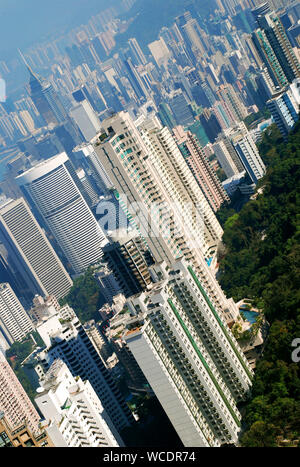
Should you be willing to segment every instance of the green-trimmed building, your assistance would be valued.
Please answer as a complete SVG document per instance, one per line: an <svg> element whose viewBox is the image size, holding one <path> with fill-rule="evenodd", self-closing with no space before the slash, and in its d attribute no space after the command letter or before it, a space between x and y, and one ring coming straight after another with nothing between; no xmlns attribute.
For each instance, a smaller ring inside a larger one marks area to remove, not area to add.
<svg viewBox="0 0 300 467"><path fill-rule="evenodd" d="M151 291L130 298L127 303L132 313L137 315L137 322L129 328L123 337L134 356L183 443L185 447L215 447L224 444L237 443L241 424L241 415L236 405L247 398L251 385L252 371L245 357L222 316L217 311L214 304L214 295L208 292L194 270L184 259L173 264L172 269L163 264L152 267L152 273L158 281Z"/></svg>

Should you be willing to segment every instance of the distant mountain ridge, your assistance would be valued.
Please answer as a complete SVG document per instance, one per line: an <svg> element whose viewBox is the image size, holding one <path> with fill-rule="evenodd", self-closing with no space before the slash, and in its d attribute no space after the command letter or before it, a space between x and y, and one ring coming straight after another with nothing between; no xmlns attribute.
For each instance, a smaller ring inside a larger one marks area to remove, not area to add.
<svg viewBox="0 0 300 467"><path fill-rule="evenodd" d="M123 44L131 37L135 37L143 48L149 43L157 39L158 33L163 26L171 26L174 22L175 17L183 13L188 9L191 4L198 12L204 16L209 15L215 8L215 4L214 0L200 0L196 1L190 0L136 0L136 2L128 13L123 17L128 19L132 17L136 17L126 32L117 36L117 44L121 46Z"/></svg>
<svg viewBox="0 0 300 467"><path fill-rule="evenodd" d="M51 0L51 2L36 0L1 0L0 5L0 60L5 60L10 58L17 48L26 48L38 42L42 42L56 34L60 35L78 26L87 22L91 16L95 15L108 8L116 6L118 10L122 0L111 0L108 2L104 0Z"/></svg>

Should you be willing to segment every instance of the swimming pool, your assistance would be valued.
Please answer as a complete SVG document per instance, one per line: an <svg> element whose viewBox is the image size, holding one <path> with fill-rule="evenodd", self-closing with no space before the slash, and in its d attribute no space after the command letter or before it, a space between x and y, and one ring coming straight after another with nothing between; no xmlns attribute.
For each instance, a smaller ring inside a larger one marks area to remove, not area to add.
<svg viewBox="0 0 300 467"><path fill-rule="evenodd" d="M250 311L244 309L240 309L240 312L245 319L249 322L251 323L249 324L253 324L255 323L257 319L259 314L258 312Z"/></svg>

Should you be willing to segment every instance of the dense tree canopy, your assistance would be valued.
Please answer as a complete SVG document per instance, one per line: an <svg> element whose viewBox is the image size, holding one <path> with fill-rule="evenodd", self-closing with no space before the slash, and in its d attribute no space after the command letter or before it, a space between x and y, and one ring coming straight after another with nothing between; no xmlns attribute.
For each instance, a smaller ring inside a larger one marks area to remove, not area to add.
<svg viewBox="0 0 300 467"><path fill-rule="evenodd" d="M82 323L86 322L92 319L99 321L100 317L98 311L105 301L102 295L97 281L94 277L92 269L90 267L84 274L74 280L74 282L67 296L60 301L60 305L69 304L74 310L76 314Z"/></svg>
<svg viewBox="0 0 300 467"><path fill-rule="evenodd" d="M257 198L248 202L239 213L229 212L229 218L223 212L225 254L220 261L220 282L227 295L239 300L246 297L263 310L270 325L270 330L263 356L257 365L252 392L252 399L246 407L244 418L245 431L241 438L242 446L261 446L298 445L300 433L300 391L299 364L293 361L291 355L293 350L292 343L295 338L300 338L300 276L299 272L300 256L299 238L300 234L299 184L300 172L300 124L297 124L287 142L283 142L277 129L273 127L267 130L260 144L260 153L267 167L267 174L260 182L261 191Z"/></svg>

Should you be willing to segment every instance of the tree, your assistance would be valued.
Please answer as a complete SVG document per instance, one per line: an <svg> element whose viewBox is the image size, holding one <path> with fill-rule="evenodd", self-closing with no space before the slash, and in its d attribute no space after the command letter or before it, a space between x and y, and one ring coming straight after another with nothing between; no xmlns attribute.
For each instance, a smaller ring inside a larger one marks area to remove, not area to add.
<svg viewBox="0 0 300 467"><path fill-rule="evenodd" d="M83 323L93 319L99 321L100 316L98 313L99 308L105 303L105 300L101 293L100 288L93 274L92 268L88 268L86 272L78 278L76 278L67 296L60 300L60 305L69 304L74 310L79 319Z"/></svg>
<svg viewBox="0 0 300 467"><path fill-rule="evenodd" d="M266 423L262 421L258 421L252 425L250 430L243 435L241 441L241 445L244 447L276 447L276 436L278 436L279 432L278 428L271 424Z"/></svg>
<svg viewBox="0 0 300 467"><path fill-rule="evenodd" d="M267 173L260 182L263 192L255 199L245 204L238 214L233 214L229 207L226 217L226 207L222 208L224 234L222 240L225 248L220 259L219 280L227 295L239 300L245 297L252 299L252 305L261 307L270 325L269 333L262 359L257 363L252 390L252 397L245 408L243 418L245 430L240 442L244 446L276 446L280 444L278 436L291 442L300 438L299 415L300 385L299 366L292 361L291 356L293 339L300 336L300 244L300 199L298 187L300 183L300 121L289 136L287 143L283 144L282 139L276 127L272 126L265 132L259 147L260 153L267 167Z"/></svg>

